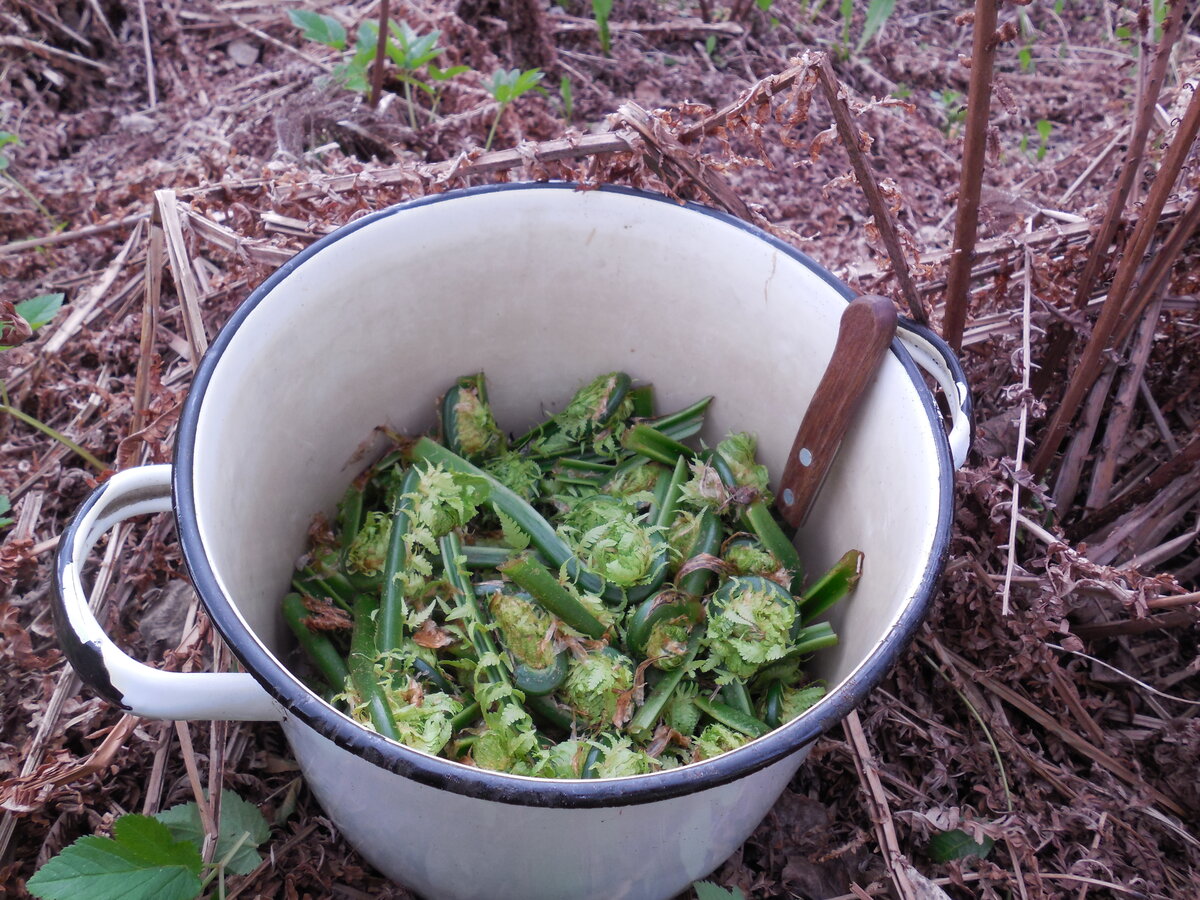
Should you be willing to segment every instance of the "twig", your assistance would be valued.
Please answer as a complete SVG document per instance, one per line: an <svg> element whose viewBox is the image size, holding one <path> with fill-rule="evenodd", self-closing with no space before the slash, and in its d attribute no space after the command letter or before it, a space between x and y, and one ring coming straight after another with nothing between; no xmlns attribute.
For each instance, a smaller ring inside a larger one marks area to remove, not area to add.
<svg viewBox="0 0 1200 900"><path fill-rule="evenodd" d="M1134 405L1153 346L1154 336L1162 300L1160 292L1157 302L1146 311L1141 320L1140 330L1130 354L1128 367L1122 375L1122 380L1110 407L1102 441L1093 465L1089 490L1085 505L1091 510L1105 505L1110 500L1120 451L1124 448L1134 409Z"/></svg>
<svg viewBox="0 0 1200 900"><path fill-rule="evenodd" d="M372 75L372 79L369 100L369 106L372 110L377 108L382 90L383 73L388 37L389 11L389 0L380 0L378 33Z"/></svg>
<svg viewBox="0 0 1200 900"><path fill-rule="evenodd" d="M964 144L953 246L955 251L950 261L944 307L943 336L956 352L960 351L966 321L971 271L975 261L974 250L976 241L983 173L986 160L987 133L995 49L997 45L996 30L999 0L975 0L973 44Z"/></svg>
<svg viewBox="0 0 1200 900"><path fill-rule="evenodd" d="M24 777L30 774L40 765L53 732L57 727L67 701L78 692L80 681L74 669L65 665L58 673L54 690L47 702L33 738L23 752L23 761L20 773ZM121 524L116 526L95 579L89 598L89 606L95 615L103 603L118 556L122 551L129 532L129 525ZM16 826L16 814L7 809L0 821L0 858L4 858Z"/></svg>
<svg viewBox="0 0 1200 900"><path fill-rule="evenodd" d="M617 23L610 22L608 28L611 33L632 33L688 40L715 35L739 37L745 34L745 29L733 21L712 23L694 19L684 19L666 22L648 23L631 22ZM554 16L552 29L555 34L574 33L595 33L596 25L593 20L567 16Z"/></svg>
<svg viewBox="0 0 1200 900"><path fill-rule="evenodd" d="M1143 311L1160 293L1170 272L1180 256L1187 242L1200 228L1200 192L1196 192L1181 216L1176 222L1138 283L1136 292L1130 298L1127 305L1128 311L1123 322L1115 330L1113 342L1117 347L1126 339Z"/></svg>
<svg viewBox="0 0 1200 900"><path fill-rule="evenodd" d="M885 864L901 900L916 900L916 893L904 867L905 861L895 829L886 795L876 769L876 765L865 737L857 711L851 710L844 720L843 724L859 776L866 792L870 814L876 829Z"/></svg>
<svg viewBox="0 0 1200 900"><path fill-rule="evenodd" d="M0 246L0 257L46 246L55 245L89 237L133 225L147 218L150 213L140 213L112 222L88 226L71 231L55 233L42 237L25 239Z"/></svg>
<svg viewBox="0 0 1200 900"><path fill-rule="evenodd" d="M1200 526L1149 549L1140 552L1123 563L1124 567L1140 570L1156 567L1187 549L1200 534Z"/></svg>
<svg viewBox="0 0 1200 900"><path fill-rule="evenodd" d="M1150 128L1172 49L1182 29L1182 2L1176 0L1169 11L1157 53L1148 73L1139 67L1139 75L1137 111L1123 162L1119 170L1104 218L1077 284L1073 304L1076 309L1084 308L1101 271L1110 259L1109 248L1116 234L1131 191L1140 172ZM1062 325L1054 330L1045 355L1042 376L1034 386L1040 396L1057 372L1073 340L1073 333Z"/></svg>
<svg viewBox="0 0 1200 900"><path fill-rule="evenodd" d="M5 35L0 35L0 47L14 47L50 59L55 59L92 68L109 75L116 74L111 67L79 55L48 45L17 36Z"/></svg>
<svg viewBox="0 0 1200 900"><path fill-rule="evenodd" d="M1153 598L1147 601L1147 607L1151 609L1158 609L1171 608L1179 606L1200 604L1200 592L1190 592L1184 594Z"/></svg>
<svg viewBox="0 0 1200 900"><path fill-rule="evenodd" d="M1117 373L1116 366L1111 363L1105 366L1097 378L1088 399L1079 425L1072 433L1067 448L1059 464L1053 492L1053 498L1058 508L1067 513L1078 490L1085 466L1089 458L1094 437L1105 409L1107 397Z"/></svg>
<svg viewBox="0 0 1200 900"><path fill-rule="evenodd" d="M1072 626L1072 631L1079 637L1085 640L1105 639L1119 636L1143 634L1153 631L1191 625L1200 618L1200 610L1194 608L1179 610L1137 619L1131 619L1095 624L1078 624Z"/></svg>
<svg viewBox="0 0 1200 900"><path fill-rule="evenodd" d="M164 261L164 233L160 222L151 222L145 272L139 352L132 402L133 412L129 433L136 433L144 427L147 413L150 403L150 378L154 356L154 348L158 318Z"/></svg>
<svg viewBox="0 0 1200 900"><path fill-rule="evenodd" d="M213 221L195 210L185 209L189 224L198 238L232 253L243 255L249 260L267 265L278 266L289 260L294 254L293 250L274 246L265 242L243 238L228 228ZM305 235L287 232L292 235L315 239L325 232ZM267 213L262 217L267 223Z"/></svg>
<svg viewBox="0 0 1200 900"><path fill-rule="evenodd" d="M1079 539L1107 525L1131 509L1161 492L1175 479L1185 475L1200 459L1200 434L1196 434L1179 453L1156 469L1136 487L1116 499L1103 508L1085 517L1069 529L1069 535L1074 539Z"/></svg>
<svg viewBox="0 0 1200 900"><path fill-rule="evenodd" d="M1127 316L1123 306L1159 220L1159 215L1200 130L1200 90L1192 95L1186 112L1157 172L1135 230L1121 257L1106 300L1079 363L1074 369L1062 401L1058 406L1031 466L1037 476L1046 471L1077 411L1085 393L1090 389L1101 368L1111 337Z"/></svg>
<svg viewBox="0 0 1200 900"><path fill-rule="evenodd" d="M152 50L149 25L146 11L145 0L138 0L139 16L142 32L144 55L147 69L146 76L149 106L151 108L157 106L157 94L155 80L155 68Z"/></svg>
<svg viewBox="0 0 1200 900"><path fill-rule="evenodd" d="M181 305L181 312L193 366L198 365L200 358L207 349L208 343L199 307L199 291L187 252L176 195L172 189L155 190L155 211L163 229L170 266Z"/></svg>
<svg viewBox="0 0 1200 900"><path fill-rule="evenodd" d="M977 682L1053 734L1065 743L1134 788L1145 792L1153 802L1180 817L1186 817L1186 811L1170 797L1147 783L1119 760L1060 723L1055 717L1004 684L972 665L952 651L945 649L946 656L967 677Z"/></svg>
<svg viewBox="0 0 1200 900"><path fill-rule="evenodd" d="M1200 470L1193 469L1153 496L1148 502L1129 513L1101 539L1089 544L1088 558L1097 564L1104 565L1117 558L1123 549L1157 539L1157 533L1165 517L1177 521L1185 515L1189 505L1195 501L1197 492L1200 488Z"/></svg>
<svg viewBox="0 0 1200 900"><path fill-rule="evenodd" d="M332 72L334 67L325 62L321 61L253 26L225 11L215 6L215 11L222 15L231 23L264 41L321 69L326 72Z"/></svg>
<svg viewBox="0 0 1200 900"><path fill-rule="evenodd" d="M711 169L703 166L680 144L678 138L658 120L654 119L638 105L630 101L619 106L618 115L645 140L647 154L653 163L666 164L680 172L702 189L717 204L733 215L751 222L760 222L761 218L752 211L734 190Z"/></svg>
<svg viewBox="0 0 1200 900"><path fill-rule="evenodd" d="M1012 579L1015 571L1017 538L1017 512L1020 508L1019 497L1020 483L1018 478L1023 462L1028 420L1031 361L1031 313L1033 256L1027 245L1025 249L1025 262L1022 319L1022 379L1021 406L1016 447L1014 454L1014 468L1006 569L1002 592L1002 616L1009 616Z"/></svg>
<svg viewBox="0 0 1200 900"><path fill-rule="evenodd" d="M91 6L97 19L102 25L114 45L119 44L119 40L103 10L100 5L99 0L88 0L89 5Z"/></svg>
<svg viewBox="0 0 1200 900"><path fill-rule="evenodd" d="M220 823L222 794L224 779L226 740L229 726L228 720L215 720L210 723L210 745L208 761L208 769L209 781L208 794L214 822ZM220 673L228 671L232 655L220 635L214 635L213 644L212 671ZM213 834L210 839L207 834L202 854L207 861L211 861L215 855L218 834Z"/></svg>
<svg viewBox="0 0 1200 900"><path fill-rule="evenodd" d="M687 144L727 126L733 119L743 116L752 108L768 102L775 96L792 87L798 78L809 77L822 57L817 54L805 52L791 66L779 73L763 78L741 94L738 98L696 124L681 129L677 135L681 143Z"/></svg>
<svg viewBox="0 0 1200 900"><path fill-rule="evenodd" d="M1091 162L1059 198L1058 203L1065 204L1075 192L1093 173L1096 169L1106 161L1108 157L1130 130L1127 125L1118 129L1116 133L1101 152L1094 157Z"/></svg>
<svg viewBox="0 0 1200 900"><path fill-rule="evenodd" d="M823 56L817 67L817 74L832 111L839 134L889 256L894 273L912 317L919 325L928 326L928 316L913 280L892 216L874 173L864 154L859 130L855 127L845 91L837 79L827 56Z"/></svg>
<svg viewBox="0 0 1200 900"><path fill-rule="evenodd" d="M1149 387L1144 375L1138 388L1145 403L1158 429L1164 444L1170 454L1175 456L1179 451L1179 446L1162 412Z"/></svg>
<svg viewBox="0 0 1200 900"><path fill-rule="evenodd" d="M208 844L210 838L215 841L218 831L217 821L213 814L210 798L206 797L200 779L199 771L188 723L187 721L175 721L175 726L188 779L194 795L205 834L205 843Z"/></svg>
<svg viewBox="0 0 1200 900"><path fill-rule="evenodd" d="M112 261L97 280L71 304L69 314L47 339L42 350L48 354L58 354L68 341L77 334L92 311L111 288L132 250L140 242L142 231L140 218L134 225L134 229Z"/></svg>
<svg viewBox="0 0 1200 900"><path fill-rule="evenodd" d="M1088 223L1078 224L1056 224L1027 233L999 237L980 242L975 249L976 265L972 272L972 280L987 272L996 270L1002 261L1025 246L1043 248L1044 252L1051 254L1059 253L1068 247L1090 239L1092 235L1092 226ZM847 274L850 279L866 279L883 277L886 273L878 264L871 262L858 265L849 269ZM945 263L953 257L953 249L922 253L922 260L925 265L935 265ZM1176 221L1185 207L1182 203L1167 204L1160 216L1160 224ZM936 290L944 286L944 281L935 280L920 284L919 290L924 293ZM993 256L1001 257L1001 261L986 263L981 262ZM1123 217L1123 223L1134 222L1134 217Z"/></svg>

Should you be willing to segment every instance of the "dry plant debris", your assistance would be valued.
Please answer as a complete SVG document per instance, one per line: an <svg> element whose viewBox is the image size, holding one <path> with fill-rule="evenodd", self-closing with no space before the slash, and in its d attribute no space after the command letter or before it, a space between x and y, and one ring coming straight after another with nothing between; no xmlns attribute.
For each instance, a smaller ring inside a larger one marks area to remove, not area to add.
<svg viewBox="0 0 1200 900"><path fill-rule="evenodd" d="M556 178L647 187L729 209L797 244L865 292L885 292L944 327L948 275L963 317L963 358L977 400L977 444L958 480L957 530L945 579L923 633L842 733L825 735L765 823L713 877L754 897L1177 898L1200 895L1199 689L1200 563L1200 205L1196 142L1200 45L1195 12L1184 3L976 4L996 14L996 32L976 38L960 3L897 4L864 43L868 4L853 4L850 19L831 4L615 1L605 51L585 0L414 0L390 11L420 33L440 30L440 67L467 66L410 119L398 68L385 67L378 106L328 80L343 54L302 37L287 13L306 7L355 30L381 13L374 0L308 3L157 0L7 1L0 10L0 300L64 291L65 311L32 340L0 355L6 402L57 429L116 468L170 458L174 427L197 354L250 290L300 248L339 225L388 204L473 183ZM229 879L227 896L408 896L365 865L314 805L276 729L232 724L179 726L129 719L80 689L57 647L46 603L55 538L101 476L65 447L9 416L0 416L0 491L13 505L0 536L0 885L15 897L38 866L80 835L106 831L123 812L153 812L225 786L260 806L273 826L269 857L254 873ZM163 515L113 531L96 566L103 620L122 645L162 666L184 670L224 665L226 657L187 583L169 521ZM500 108L486 89L490 74L539 67L544 87ZM960 833L987 853L947 859L934 838ZM978 196L959 197L965 138L978 162ZM952 225L962 201L980 208L970 241ZM991 91L987 117L967 103L972 74ZM981 78L979 52L991 54L992 78ZM499 111L494 151L481 150Z"/></svg>

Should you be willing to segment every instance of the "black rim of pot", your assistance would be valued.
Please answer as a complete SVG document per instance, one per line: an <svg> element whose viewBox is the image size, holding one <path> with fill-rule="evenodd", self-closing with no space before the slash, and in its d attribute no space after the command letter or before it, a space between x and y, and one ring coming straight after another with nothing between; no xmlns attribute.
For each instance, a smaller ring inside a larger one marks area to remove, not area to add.
<svg viewBox="0 0 1200 900"><path fill-rule="evenodd" d="M742 778L796 752L842 720L879 683L922 622L945 565L952 528L954 471L940 413L919 369L897 338L891 348L917 389L931 429L938 458L939 513L932 550L917 591L889 633L853 677L836 686L815 708L766 736L714 759L648 775L596 780L537 779L486 771L423 753L390 740L358 724L329 706L283 667L252 632L224 594L208 561L198 527L193 486L194 450L198 418L209 383L223 353L250 313L282 282L314 255L363 227L419 207L478 195L517 190L579 190L579 186L568 181L479 186L420 198L366 215L316 242L284 264L250 295L227 322L201 361L182 412L175 448L173 487L177 525L186 566L214 624L246 669L286 711L338 746L378 766L419 783L466 796L517 805L556 808L610 807L648 803L688 795ZM682 206L750 233L809 268L849 301L855 295L834 276L803 253L750 224L705 206L689 203ZM618 186L603 186L601 191L680 205L664 195ZM944 354L962 383L966 383L952 354ZM920 333L940 345L938 337L921 328Z"/></svg>

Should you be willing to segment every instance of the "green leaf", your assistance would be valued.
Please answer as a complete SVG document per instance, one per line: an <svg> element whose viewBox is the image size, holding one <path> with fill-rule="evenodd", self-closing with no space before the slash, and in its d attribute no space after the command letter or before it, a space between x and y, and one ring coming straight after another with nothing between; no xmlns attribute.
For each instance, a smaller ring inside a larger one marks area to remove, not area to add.
<svg viewBox="0 0 1200 900"><path fill-rule="evenodd" d="M463 65L454 66L444 70L431 63L427 68L431 78L436 81L444 81L466 72L470 71L469 66Z"/></svg>
<svg viewBox="0 0 1200 900"><path fill-rule="evenodd" d="M986 857L994 845L994 840L985 836L983 842L977 842L963 830L955 829L937 833L930 839L928 850L930 857L936 862L942 863L974 856L982 858Z"/></svg>
<svg viewBox="0 0 1200 900"><path fill-rule="evenodd" d="M346 49L347 35L344 27L336 19L313 11L305 10L289 10L289 17L293 24L302 29L302 38L318 42L338 50Z"/></svg>
<svg viewBox="0 0 1200 900"><path fill-rule="evenodd" d="M61 307L64 297L64 293L54 293L41 295L15 304L15 311L29 323L30 327L35 331L52 321Z"/></svg>
<svg viewBox="0 0 1200 900"><path fill-rule="evenodd" d="M242 843L227 864L227 870L237 874L248 874L260 864L261 858L255 849L269 838L269 825L256 806L244 800L231 790L223 790L221 797L219 835L214 859L221 862L238 842ZM197 804L193 801L173 807L156 815L157 821L165 825L176 839L192 841L196 846L201 846L205 835ZM248 835L243 841L243 834Z"/></svg>
<svg viewBox="0 0 1200 900"><path fill-rule="evenodd" d="M515 520L508 516L497 507L493 506L501 524L503 540L505 545L517 551L525 550L530 544L530 537L519 525Z"/></svg>
<svg viewBox="0 0 1200 900"><path fill-rule="evenodd" d="M871 0L868 9L862 34L854 52L860 53L866 45L881 29L893 12L895 5L895 0Z"/></svg>
<svg viewBox="0 0 1200 900"><path fill-rule="evenodd" d="M12 524L14 519L6 514L11 511L11 504L9 498L5 495L0 495L0 527L5 527Z"/></svg>
<svg viewBox="0 0 1200 900"><path fill-rule="evenodd" d="M606 56L610 54L611 44L611 39L609 27L609 20L613 7L614 0L592 0L593 15L597 25L598 35L602 51Z"/></svg>
<svg viewBox="0 0 1200 900"><path fill-rule="evenodd" d="M114 837L84 836L44 864L26 884L31 895L48 900L189 900L199 895L203 885L199 877L203 864L198 848L191 841L174 841L169 829L151 817L131 814L119 817L114 824Z"/></svg>
<svg viewBox="0 0 1200 900"><path fill-rule="evenodd" d="M711 882L701 881L693 884L698 900L745 900L745 894L738 888L727 889Z"/></svg>

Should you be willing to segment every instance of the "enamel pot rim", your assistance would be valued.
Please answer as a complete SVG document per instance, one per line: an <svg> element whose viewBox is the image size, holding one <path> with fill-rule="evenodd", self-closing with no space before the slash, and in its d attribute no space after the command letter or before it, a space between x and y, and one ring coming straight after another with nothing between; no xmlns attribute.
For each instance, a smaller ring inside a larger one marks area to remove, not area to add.
<svg viewBox="0 0 1200 900"><path fill-rule="evenodd" d="M940 414L917 366L897 338L890 347L920 395L937 453L939 502L934 541L918 590L871 656L809 712L735 751L701 762L653 774L598 780L540 779L487 771L432 756L392 741L339 714L287 671L252 632L224 594L207 558L198 523L193 474L197 422L210 383L224 351L252 311L269 298L273 290L311 257L359 229L419 207L485 194L535 190L578 190L581 186L568 182L539 182L480 186L423 197L364 216L321 239L281 266L237 309L204 355L184 404L176 440L173 473L174 508L183 554L194 584L214 624L240 662L288 713L343 749L396 774L428 786L471 797L515 805L571 809L637 805L687 795L739 779L799 750L835 725L864 700L908 644L924 618L946 562L952 528L954 469ZM696 214L714 217L759 238L811 270L848 301L854 296L847 286L800 251L756 227L720 211L691 203L683 204L659 194L618 186L603 186L601 191L681 206ZM905 324L928 337L930 332Z"/></svg>

